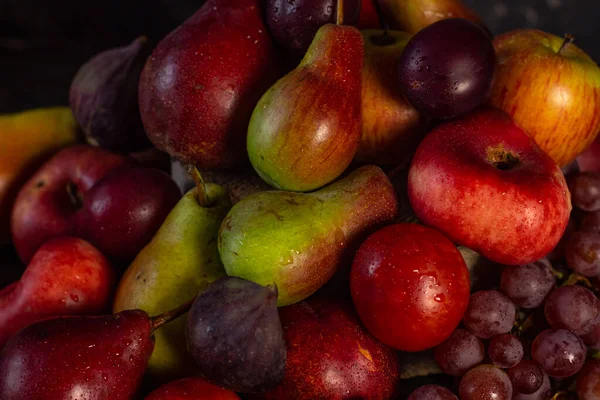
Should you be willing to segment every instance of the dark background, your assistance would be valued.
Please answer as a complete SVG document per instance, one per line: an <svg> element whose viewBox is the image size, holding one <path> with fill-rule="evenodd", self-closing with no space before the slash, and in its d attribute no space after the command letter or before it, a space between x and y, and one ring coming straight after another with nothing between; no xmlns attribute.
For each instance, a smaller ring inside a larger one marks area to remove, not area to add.
<svg viewBox="0 0 600 400"><path fill-rule="evenodd" d="M111 47L125 45L139 35L146 35L153 45L201 6L203 0L0 0L0 112L11 112L33 107L66 104L70 80L81 64L97 52ZM597 0L463 0L470 6L479 12L495 34L511 29L536 27L560 35L571 32L576 38L576 43L596 60L600 61L600 7Z"/></svg>

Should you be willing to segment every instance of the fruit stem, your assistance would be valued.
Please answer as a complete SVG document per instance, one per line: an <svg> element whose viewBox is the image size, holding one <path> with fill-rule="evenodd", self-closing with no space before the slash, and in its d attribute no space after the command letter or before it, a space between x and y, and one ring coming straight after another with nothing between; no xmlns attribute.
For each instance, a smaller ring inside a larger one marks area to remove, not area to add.
<svg viewBox="0 0 600 400"><path fill-rule="evenodd" d="M565 37L563 42L559 50L558 49L558 54L562 55L562 53L568 46L569 45L573 43L575 39L573 35L569 34L565 34Z"/></svg>
<svg viewBox="0 0 600 400"><path fill-rule="evenodd" d="M187 173L191 176L194 181L196 185L197 194L197 198L198 202L201 207L206 207L210 206L210 200L207 193L206 189L206 185L200 173L196 167L191 164L187 164L185 168L186 168Z"/></svg>
<svg viewBox="0 0 600 400"><path fill-rule="evenodd" d="M337 11L336 24L339 25L343 25L344 19L344 0L338 0L337 3Z"/></svg>
<svg viewBox="0 0 600 400"><path fill-rule="evenodd" d="M384 15L378 1L374 1L373 4L375 8L376 13L382 29L385 31L391 30L388 22L384 16Z"/></svg>
<svg viewBox="0 0 600 400"><path fill-rule="evenodd" d="M580 283L584 285L589 288L593 287L589 279L581 275L576 273L572 273L568 278L567 280L563 282L560 286L564 286L573 285Z"/></svg>
<svg viewBox="0 0 600 400"><path fill-rule="evenodd" d="M195 299L195 297L190 300L174 309L153 317L151 317L151 326L152 332L156 331L157 329L181 316L189 311Z"/></svg>
<svg viewBox="0 0 600 400"><path fill-rule="evenodd" d="M83 199L81 193L73 182L69 182L66 188L71 204L74 206L78 209L82 208L83 204Z"/></svg>

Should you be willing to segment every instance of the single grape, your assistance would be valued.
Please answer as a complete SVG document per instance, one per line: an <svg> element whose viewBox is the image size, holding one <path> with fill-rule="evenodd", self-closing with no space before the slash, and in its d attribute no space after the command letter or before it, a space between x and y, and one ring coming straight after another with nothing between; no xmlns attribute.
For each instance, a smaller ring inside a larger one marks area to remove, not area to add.
<svg viewBox="0 0 600 400"><path fill-rule="evenodd" d="M274 39L287 48L303 53L307 50L319 28L328 23L336 23L338 0L266 0L266 20ZM345 24L355 25L358 21L361 5L361 0L345 0L343 14Z"/></svg>
<svg viewBox="0 0 600 400"><path fill-rule="evenodd" d="M596 323L590 332L584 335L580 336L580 337L587 346L595 350L600 350L600 323Z"/></svg>
<svg viewBox="0 0 600 400"><path fill-rule="evenodd" d="M532 359L537 362L543 371L550 376L559 379L569 377L575 375L582 367L584 363L586 355L586 349L585 345L581 339L573 333L565 329L550 329L542 332L536 337L532 345L531 352Z"/></svg>
<svg viewBox="0 0 600 400"><path fill-rule="evenodd" d="M496 290L484 290L472 294L466 311L463 317L463 321L467 329L476 336L480 338L487 339L495 335L509 332L512 328L514 323L516 310L514 305L508 297Z"/></svg>
<svg viewBox="0 0 600 400"><path fill-rule="evenodd" d="M600 316L600 302L593 292L584 287L576 285L569 285L557 288L549 294L546 300L544 310L546 319L552 328L558 329L561 328L567 329L579 336L589 333L592 329Z"/></svg>
<svg viewBox="0 0 600 400"><path fill-rule="evenodd" d="M434 357L438 365L443 372L449 375L456 376L462 376L469 370L478 365L483 361L485 354L485 349L483 343L479 339L469 332L463 329L456 329L449 338L439 345L434 350Z"/></svg>
<svg viewBox="0 0 600 400"><path fill-rule="evenodd" d="M538 391L542 385L544 378L544 374L538 365L533 360L522 360L522 361L507 371L509 377L513 385L513 388L516 393L525 394L532 394Z"/></svg>
<svg viewBox="0 0 600 400"><path fill-rule="evenodd" d="M548 400L552 398L552 392L551 383L549 378L547 374L543 374L543 379L541 387L535 392L531 394L526 394L522 393L514 392L513 396L513 400Z"/></svg>
<svg viewBox="0 0 600 400"><path fill-rule="evenodd" d="M444 387L437 385L431 384L422 386L413 391L407 400L459 400L451 391Z"/></svg>
<svg viewBox="0 0 600 400"><path fill-rule="evenodd" d="M565 251L565 255L567 262L569 268L582 275L589 277L600 275L600 235L586 232L579 231L573 234L567 243Z"/></svg>
<svg viewBox="0 0 600 400"><path fill-rule="evenodd" d="M485 102L491 82L496 60L494 49L489 36L479 25L464 19L453 18L440 21L430 25L414 35L405 48L399 60L398 69L400 86L410 103L423 114L435 118L451 118L468 112Z"/></svg>
<svg viewBox="0 0 600 400"><path fill-rule="evenodd" d="M524 352L522 344L518 338L510 334L501 334L492 337L488 349L488 353L491 360L495 365L501 368L510 368L518 364L522 360Z"/></svg>
<svg viewBox="0 0 600 400"><path fill-rule="evenodd" d="M555 286L555 279L552 272L550 262L546 259L542 259L526 265L518 266L509 266L505 267L502 273L500 285L502 292L518 306L528 309L538 308L543 302L546 297L552 290Z"/></svg>
<svg viewBox="0 0 600 400"><path fill-rule="evenodd" d="M600 399L600 360L589 360L584 366L578 376L576 386L578 396L579 400L596 400Z"/></svg>
<svg viewBox="0 0 600 400"><path fill-rule="evenodd" d="M586 213L583 218L580 224L579 231L589 233L600 235L600 211Z"/></svg>
<svg viewBox="0 0 600 400"><path fill-rule="evenodd" d="M600 210L600 174L595 172L587 171L569 177L568 181L568 185L572 198L572 204L582 210L590 212Z"/></svg>
<svg viewBox="0 0 600 400"><path fill-rule="evenodd" d="M460 382L459 389L459 396L461 400L511 400L513 390L511 382L507 374L502 370L492 365L485 364L476 367L467 372Z"/></svg>

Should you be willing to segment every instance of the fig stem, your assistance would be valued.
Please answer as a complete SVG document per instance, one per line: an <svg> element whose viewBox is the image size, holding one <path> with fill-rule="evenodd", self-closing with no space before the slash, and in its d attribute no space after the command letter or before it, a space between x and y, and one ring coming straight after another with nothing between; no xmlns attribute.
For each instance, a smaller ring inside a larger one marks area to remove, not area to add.
<svg viewBox="0 0 600 400"><path fill-rule="evenodd" d="M344 0L337 0L337 11L336 24L339 25L343 25L344 19Z"/></svg>
<svg viewBox="0 0 600 400"><path fill-rule="evenodd" d="M568 46L569 45L573 43L575 39L573 35L569 34L565 34L564 40L559 50L558 49L558 54L563 55L562 53Z"/></svg>
<svg viewBox="0 0 600 400"><path fill-rule="evenodd" d="M174 320L189 311L196 297L195 297L183 304L173 309L166 312L153 317L151 317L151 329L153 333L155 331L164 325Z"/></svg>
<svg viewBox="0 0 600 400"><path fill-rule="evenodd" d="M197 198L198 202L201 207L205 207L210 206L210 200L207 193L206 189L206 185L200 173L196 167L191 164L187 164L185 168L186 168L187 173L191 176L194 181L196 185L197 194Z"/></svg>

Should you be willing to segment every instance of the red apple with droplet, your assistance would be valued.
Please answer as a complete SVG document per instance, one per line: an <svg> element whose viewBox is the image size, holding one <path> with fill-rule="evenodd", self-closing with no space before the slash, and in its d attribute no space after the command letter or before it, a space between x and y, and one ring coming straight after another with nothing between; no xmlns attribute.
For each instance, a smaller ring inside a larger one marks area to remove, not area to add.
<svg viewBox="0 0 600 400"><path fill-rule="evenodd" d="M403 351L420 351L436 346L448 338L459 324L468 304L470 289L469 271L460 253L449 239L434 229L414 224L396 224L385 227L374 233L362 244L357 252L351 269L350 286L354 304L362 321L370 333L387 345Z"/></svg>

